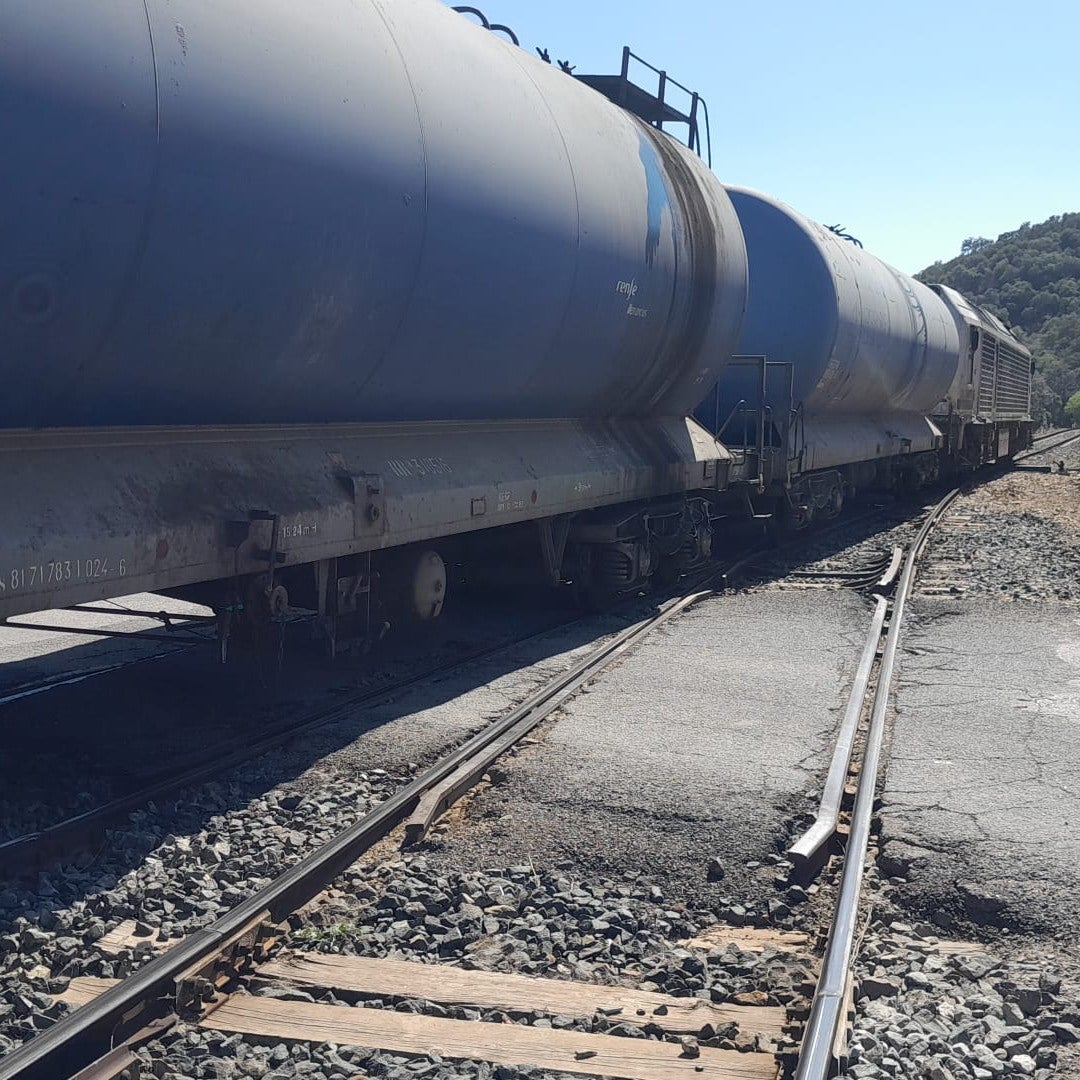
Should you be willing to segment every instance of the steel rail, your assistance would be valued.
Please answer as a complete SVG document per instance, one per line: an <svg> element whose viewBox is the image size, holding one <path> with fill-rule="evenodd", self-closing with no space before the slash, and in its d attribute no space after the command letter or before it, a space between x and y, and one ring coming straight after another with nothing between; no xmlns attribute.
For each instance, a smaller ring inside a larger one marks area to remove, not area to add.
<svg viewBox="0 0 1080 1080"><path fill-rule="evenodd" d="M893 602L893 609L882 656L851 825L851 831L821 973L815 992L800 1051L795 1080L828 1080L833 1047L840 1022L852 962L860 891L863 878L887 710L889 705L892 676L906 602L914 581L916 565L934 527L959 495L959 489L953 489L932 509L909 550Z"/></svg>
<svg viewBox="0 0 1080 1080"><path fill-rule="evenodd" d="M1057 441L1046 446L1036 446L1013 457L1012 462L1023 462L1032 457L1051 452L1080 438L1080 429L1069 429L1070 433ZM1053 435L1063 434L1061 432L1057 432Z"/></svg>
<svg viewBox="0 0 1080 1080"><path fill-rule="evenodd" d="M872 561L849 569L797 569L790 571L788 577L829 580L833 579L840 580L859 579L868 577L876 581L890 564L891 555L887 553L877 557Z"/></svg>
<svg viewBox="0 0 1080 1080"><path fill-rule="evenodd" d="M149 641L179 645L216 645L216 640L197 633L194 629L180 626L168 633L145 631L117 631L100 628L92 628L28 622L13 618L2 621L2 625L7 628L38 631L55 634L83 636L101 638L123 638L142 641Z"/></svg>
<svg viewBox="0 0 1080 1080"><path fill-rule="evenodd" d="M697 602L726 587L730 579L767 552L761 548L727 566L702 575L683 596L668 602L656 613L629 626L498 721L479 732L336 837L275 878L268 886L245 900L209 926L200 929L76 1011L0 1060L0 1080L55 1080L87 1066L111 1045L114 1034L171 1012L181 977L212 962L260 925L276 925L307 902L366 851L410 816L428 789L437 786L519 724L528 712L547 706L537 720L557 709L570 695L631 648L642 637Z"/></svg>
<svg viewBox="0 0 1080 1080"><path fill-rule="evenodd" d="M799 546L807 541L817 541L845 529L849 529L873 520L881 515L884 508L878 507L850 517L843 515L836 519L830 519L826 522L816 520L808 527L798 530L788 538L779 542L753 549L730 564L724 573L724 585L743 571L752 567L770 557ZM892 522L887 528L903 522ZM786 570L785 576L790 576L791 572Z"/></svg>
<svg viewBox="0 0 1080 1080"><path fill-rule="evenodd" d="M176 655L185 649L187 642L177 641L178 649L166 650L130 660L124 660L99 667L80 669L70 669L52 676L43 677L36 682L23 683L12 687L0 697L0 707L66 686L72 685L127 668Z"/></svg>
<svg viewBox="0 0 1080 1080"><path fill-rule="evenodd" d="M1068 427L1064 427L1062 428L1054 429L1041 435L1033 436L1032 440L1033 444L1037 443L1041 441L1053 438L1064 433L1064 432L1076 430Z"/></svg>
<svg viewBox="0 0 1080 1080"><path fill-rule="evenodd" d="M0 842L0 872L15 873L26 867L34 869L94 840L104 828L134 808L206 780L229 768L267 752L295 737L340 719L354 709L428 679L532 640L581 620L572 619L554 622L524 637L484 648L442 664L434 665L412 676L351 696L327 709L313 711L299 719L265 730L254 740L234 740L214 748L201 760L159 773L141 787L91 809L56 822L39 830ZM768 553L770 549L761 548L753 550L721 571L711 571L695 580L699 583L723 574L721 587L751 562ZM103 674L139 662L173 654L163 653L136 661L128 661L100 670ZM172 638L173 645L185 646L191 643L185 639ZM849 523L841 522L817 534L822 535Z"/></svg>
<svg viewBox="0 0 1080 1080"><path fill-rule="evenodd" d="M787 850L798 875L805 875L819 865L826 845L835 834L843 799L844 788L849 769L858 727L866 702L871 674L884 629L889 600L879 595L853 682L814 821ZM891 586L900 570L904 555L902 547L894 546L884 571L866 586L885 589Z"/></svg>
<svg viewBox="0 0 1080 1080"><path fill-rule="evenodd" d="M867 696L872 669L883 630L888 603L886 598L879 596L862 652L839 732L816 816L812 824L788 849L787 854L794 864L797 873L803 873L819 859L825 846L834 836L840 814L844 788L854 747L856 734Z"/></svg>
<svg viewBox="0 0 1080 1080"><path fill-rule="evenodd" d="M895 580L900 571L904 555L902 547L898 546L893 546L891 559L885 572L882 576L876 583L877 587L882 589L890 587Z"/></svg>
<svg viewBox="0 0 1080 1080"><path fill-rule="evenodd" d="M200 929L111 988L0 1060L0 1080L56 1080L86 1066L108 1048L114 1031L138 1018L145 1021L170 1011L178 977L213 960L245 934L263 924L276 925L305 904L364 853L409 816L425 792L456 772L461 766L493 745L530 714L537 722L563 704L570 695L659 626L702 599L716 594L708 584L724 574L719 567L694 584L693 591L666 603L659 611L629 626L539 690L505 716L484 728L353 824L210 925Z"/></svg>

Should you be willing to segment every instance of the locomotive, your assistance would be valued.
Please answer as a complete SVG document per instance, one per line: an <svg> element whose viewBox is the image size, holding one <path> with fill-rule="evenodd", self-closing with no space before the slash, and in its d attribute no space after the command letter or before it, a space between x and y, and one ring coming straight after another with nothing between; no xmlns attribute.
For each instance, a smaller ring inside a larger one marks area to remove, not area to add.
<svg viewBox="0 0 1080 1080"><path fill-rule="evenodd" d="M1 5L0 314L0 495L10 514L0 542L0 618L145 591L201 598L218 612L220 630L275 620L298 608L313 612L331 651L385 620L433 619L443 609L447 560L498 548L515 564L528 556L546 579L603 599L707 560L715 531L735 514L778 515L800 525L868 484L925 481L940 469L1006 457L1030 439L1030 357L1001 324L948 289L930 290L765 196L724 185L700 158L702 102L676 109L663 72L655 94L630 80L628 49L618 77L562 72L433 0L316 0L299 17L295 5L103 0L89 16L80 0L29 5L8 0ZM688 126L686 145L668 133L674 123Z"/></svg>

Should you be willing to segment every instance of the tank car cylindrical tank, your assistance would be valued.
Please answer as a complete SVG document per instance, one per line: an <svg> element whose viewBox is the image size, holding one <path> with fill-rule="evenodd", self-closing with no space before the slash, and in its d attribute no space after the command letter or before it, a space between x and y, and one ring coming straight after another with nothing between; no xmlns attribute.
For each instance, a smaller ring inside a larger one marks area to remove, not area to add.
<svg viewBox="0 0 1080 1080"><path fill-rule="evenodd" d="M721 185L694 155L576 81L431 0L259 0L147 0L55 0L42 4L4 0L0 52L0 343L0 427L674 415L686 413L702 397L734 345L745 302L746 254L734 210Z"/></svg>
<svg viewBox="0 0 1080 1080"><path fill-rule="evenodd" d="M955 323L939 297L925 286L769 196L738 187L728 187L747 244L750 277L747 311L738 345L739 354L767 355L769 360L793 363L793 400L809 414L873 415L929 412L949 388L958 366L959 346ZM720 412L742 399L755 404L758 396L748 368L730 368L720 379Z"/></svg>

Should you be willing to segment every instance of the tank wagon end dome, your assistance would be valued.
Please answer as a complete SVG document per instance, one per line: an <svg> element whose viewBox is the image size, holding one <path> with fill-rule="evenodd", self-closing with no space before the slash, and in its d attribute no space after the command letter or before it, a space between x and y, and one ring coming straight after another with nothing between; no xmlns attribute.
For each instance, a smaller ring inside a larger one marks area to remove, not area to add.
<svg viewBox="0 0 1080 1080"><path fill-rule="evenodd" d="M804 401L815 387L810 375L826 364L837 333L838 320L836 287L826 265L826 254L809 221L772 196L746 187L725 185L736 211L747 248L749 280L746 312L737 348L740 355L766 355L771 360L795 363L794 400Z"/></svg>

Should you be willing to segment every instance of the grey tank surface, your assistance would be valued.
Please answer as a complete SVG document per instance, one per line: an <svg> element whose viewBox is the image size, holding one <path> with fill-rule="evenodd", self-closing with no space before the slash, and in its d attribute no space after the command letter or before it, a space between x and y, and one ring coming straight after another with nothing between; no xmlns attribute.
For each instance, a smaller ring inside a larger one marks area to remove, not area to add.
<svg viewBox="0 0 1080 1080"><path fill-rule="evenodd" d="M735 346L746 298L746 255L738 221L723 187L695 156L576 81L431 0L219 0L0 1L0 236L0 427L429 420L685 415L702 398Z"/></svg>
<svg viewBox="0 0 1080 1080"><path fill-rule="evenodd" d="M743 188L728 187L749 251L750 280L747 310L737 352L794 364L793 400L811 417L833 414L872 416L927 413L944 396L956 373L959 360L959 340L954 319L938 295L925 286L769 196ZM720 379L720 420L742 398L755 405L758 393L747 369L730 368ZM710 397L709 412L717 403Z"/></svg>

